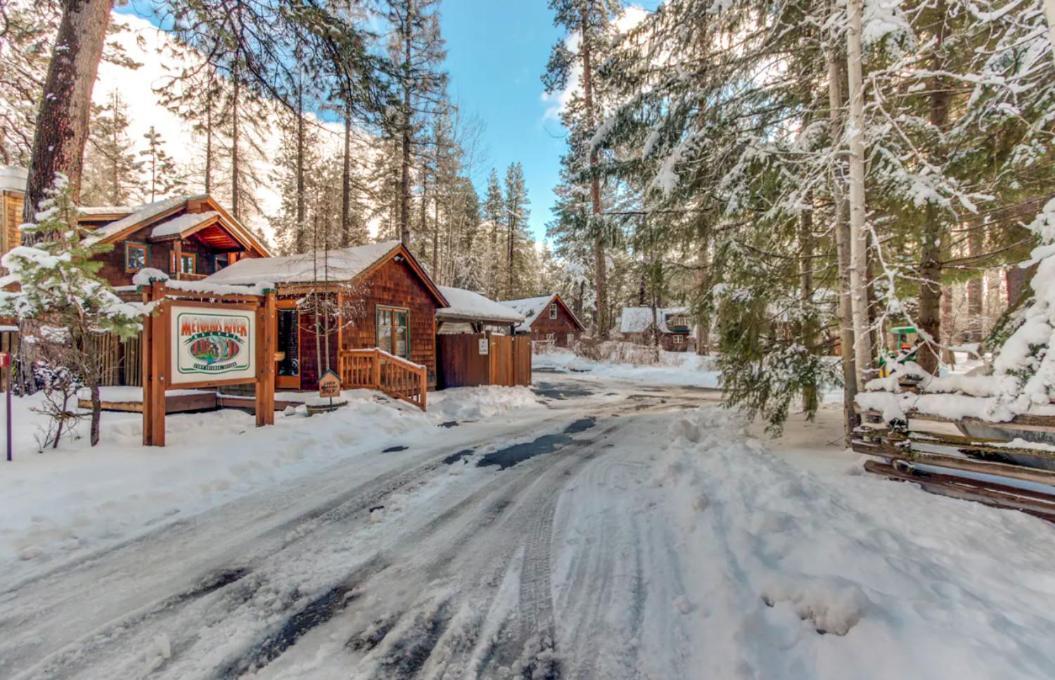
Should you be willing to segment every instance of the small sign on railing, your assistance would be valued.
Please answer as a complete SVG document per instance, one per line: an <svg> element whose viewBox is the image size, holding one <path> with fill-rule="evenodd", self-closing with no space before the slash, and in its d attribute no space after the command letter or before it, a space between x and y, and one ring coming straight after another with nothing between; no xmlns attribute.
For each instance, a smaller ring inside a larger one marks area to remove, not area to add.
<svg viewBox="0 0 1055 680"><path fill-rule="evenodd" d="M478 349L479 355L483 356L487 356L489 353L489 339L485 337L478 340Z"/></svg>

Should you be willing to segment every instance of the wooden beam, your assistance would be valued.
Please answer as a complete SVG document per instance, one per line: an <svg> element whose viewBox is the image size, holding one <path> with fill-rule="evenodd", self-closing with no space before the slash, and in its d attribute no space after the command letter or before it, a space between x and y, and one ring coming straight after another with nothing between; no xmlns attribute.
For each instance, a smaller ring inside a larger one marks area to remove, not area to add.
<svg viewBox="0 0 1055 680"><path fill-rule="evenodd" d="M277 323L276 298L274 291L266 293L263 304L257 311L257 372L256 395L256 427L274 425L275 360Z"/></svg>

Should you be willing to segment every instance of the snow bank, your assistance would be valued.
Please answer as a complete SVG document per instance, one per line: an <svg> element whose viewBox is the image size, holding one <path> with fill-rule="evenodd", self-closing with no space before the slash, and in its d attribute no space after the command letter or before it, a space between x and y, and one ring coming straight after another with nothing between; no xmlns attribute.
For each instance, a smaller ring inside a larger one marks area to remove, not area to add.
<svg viewBox="0 0 1055 680"><path fill-rule="evenodd" d="M14 399L15 463L0 463L0 490L4 511L0 516L0 570L10 579L106 544L124 540L164 524L192 516L223 503L352 458L374 455L397 440L400 445L435 444L440 423L488 417L540 405L528 389L487 387L450 390L431 395L429 413L364 390L344 392L349 405L333 413L305 418L303 406L277 417L274 427L255 428L254 417L233 409L199 414L174 414L166 417L167 448L141 447L142 417L137 413L103 413L101 446L91 449L85 438L64 444L62 448L38 454L33 432L43 417L32 411L41 396ZM128 389L106 395L118 401L135 397Z"/></svg>
<svg viewBox="0 0 1055 680"><path fill-rule="evenodd" d="M714 357L687 352L659 352L659 363L642 365L622 363L594 361L565 350L555 350L533 356L533 367L543 370L580 373L587 377L606 378L644 383L715 388L719 387L720 377Z"/></svg>
<svg viewBox="0 0 1055 680"><path fill-rule="evenodd" d="M655 512L671 512L684 564L690 565L679 611L689 612L686 625L699 677L892 678L896 677L1047 678L1055 666L1055 649L1050 644L1055 586L1050 567L1055 560L1050 525L1029 516L922 493L915 487L861 475L818 474L794 468L747 434L739 417L714 407L676 417L663 439L669 442L652 460Z"/></svg>

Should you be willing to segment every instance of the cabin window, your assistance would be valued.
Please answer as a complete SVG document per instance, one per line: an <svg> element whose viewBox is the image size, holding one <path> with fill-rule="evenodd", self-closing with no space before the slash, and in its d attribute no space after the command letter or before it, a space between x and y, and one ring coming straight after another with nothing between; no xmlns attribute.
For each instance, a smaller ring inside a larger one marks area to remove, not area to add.
<svg viewBox="0 0 1055 680"><path fill-rule="evenodd" d="M575 337L574 333L567 333L566 336L566 342L569 346L573 345L575 341Z"/></svg>
<svg viewBox="0 0 1055 680"><path fill-rule="evenodd" d="M549 318L552 320L556 320L558 317L558 311L556 303L552 303L549 307Z"/></svg>
<svg viewBox="0 0 1055 680"><path fill-rule="evenodd" d="M127 272L136 272L146 267L148 259L148 248L146 244L127 242L125 244L125 268Z"/></svg>
<svg viewBox="0 0 1055 680"><path fill-rule="evenodd" d="M185 274L194 274L196 271L196 255L192 253L183 253L180 258L180 273Z"/></svg>
<svg viewBox="0 0 1055 680"><path fill-rule="evenodd" d="M377 347L394 355L404 358L409 358L410 350L409 325L409 309L386 307L378 305L376 314L377 332Z"/></svg>
<svg viewBox="0 0 1055 680"><path fill-rule="evenodd" d="M228 266L229 262L228 256L226 253L221 255L215 255L215 270L218 271Z"/></svg>
<svg viewBox="0 0 1055 680"><path fill-rule="evenodd" d="M675 335L673 338L673 344L676 345L681 345L683 342L683 337L679 335Z"/></svg>

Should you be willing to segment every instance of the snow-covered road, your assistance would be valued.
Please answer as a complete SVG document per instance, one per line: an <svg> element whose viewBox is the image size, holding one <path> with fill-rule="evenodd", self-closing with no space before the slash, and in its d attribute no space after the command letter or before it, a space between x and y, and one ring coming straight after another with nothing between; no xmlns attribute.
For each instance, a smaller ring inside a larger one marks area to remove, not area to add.
<svg viewBox="0 0 1055 680"><path fill-rule="evenodd" d="M803 452L770 453L779 444L755 438L739 417L714 405L715 395L703 390L540 373L534 389L540 405L461 424L441 423L423 437L396 431L383 448L348 458L14 580L0 578L0 678L581 678L1052 677L1054 653L1049 643L1055 605L1051 527L1034 518L925 494L912 487L856 474L851 460L827 453L801 465L790 463Z"/></svg>

